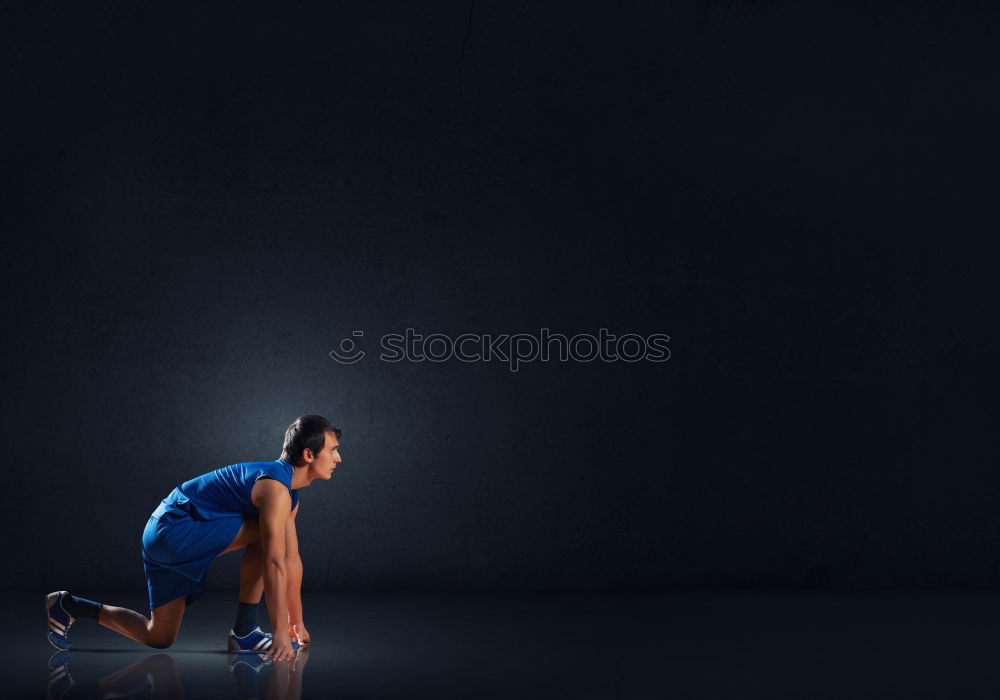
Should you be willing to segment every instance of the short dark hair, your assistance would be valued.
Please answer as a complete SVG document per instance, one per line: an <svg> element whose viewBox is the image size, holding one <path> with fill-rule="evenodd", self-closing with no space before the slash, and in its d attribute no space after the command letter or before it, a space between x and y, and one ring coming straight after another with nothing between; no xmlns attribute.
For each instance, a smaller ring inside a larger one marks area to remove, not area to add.
<svg viewBox="0 0 1000 700"><path fill-rule="evenodd" d="M341 430L333 425L327 418L319 415L310 414L298 417L287 429L285 433L281 457L279 458L293 464L300 459L305 449L309 448L315 455L321 451L325 443L325 434L332 431L339 440L341 436Z"/></svg>

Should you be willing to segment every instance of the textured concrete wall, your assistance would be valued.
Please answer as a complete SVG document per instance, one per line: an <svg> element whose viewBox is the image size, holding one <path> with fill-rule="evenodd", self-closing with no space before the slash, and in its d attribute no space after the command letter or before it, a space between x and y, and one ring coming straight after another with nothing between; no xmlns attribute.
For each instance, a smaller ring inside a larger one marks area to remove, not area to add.
<svg viewBox="0 0 1000 700"><path fill-rule="evenodd" d="M868 8L733 2L571 6L455 2L306 10L202 7L181 17L173 8L8 6L1 23L7 130L2 161L4 517L11 587L143 586L138 542L146 517L175 484L217 466L278 457L283 428L300 413L321 412L343 428L343 464L332 480L303 490L300 523L306 587L404 586L562 588L693 586L825 587L995 584L999 477L995 468L995 242L965 242L994 226L996 14L985 7L900 3ZM377 358L379 336L410 328L422 333L665 333L671 336L668 362L532 362L513 374L500 362L387 363ZM367 358L339 365L327 355L357 329ZM234 581L236 556L211 572L213 586Z"/></svg>

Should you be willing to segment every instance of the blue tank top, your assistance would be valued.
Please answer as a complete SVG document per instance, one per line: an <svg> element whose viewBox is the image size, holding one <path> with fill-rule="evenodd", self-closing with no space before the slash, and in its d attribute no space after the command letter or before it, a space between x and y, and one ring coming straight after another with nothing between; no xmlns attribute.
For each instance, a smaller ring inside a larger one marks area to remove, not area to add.
<svg viewBox="0 0 1000 700"><path fill-rule="evenodd" d="M251 502L251 491L257 480L263 478L273 478L289 488L292 510L296 507L298 500L297 490L290 488L294 467L283 459L272 462L252 462L229 465L187 481L177 487L163 500L152 515L158 518L166 514L179 518L188 515L197 520L212 520L250 515L259 515L259 509Z"/></svg>

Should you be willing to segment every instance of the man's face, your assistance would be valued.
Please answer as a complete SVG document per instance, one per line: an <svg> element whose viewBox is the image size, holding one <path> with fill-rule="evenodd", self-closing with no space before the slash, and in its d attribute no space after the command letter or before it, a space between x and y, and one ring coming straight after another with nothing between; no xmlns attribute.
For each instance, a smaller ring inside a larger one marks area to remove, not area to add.
<svg viewBox="0 0 1000 700"><path fill-rule="evenodd" d="M341 457L339 453L339 442L335 434L331 432L326 432L324 445L320 452L316 454L314 459L310 466L311 470L315 473L318 478L329 480L337 464L341 463Z"/></svg>

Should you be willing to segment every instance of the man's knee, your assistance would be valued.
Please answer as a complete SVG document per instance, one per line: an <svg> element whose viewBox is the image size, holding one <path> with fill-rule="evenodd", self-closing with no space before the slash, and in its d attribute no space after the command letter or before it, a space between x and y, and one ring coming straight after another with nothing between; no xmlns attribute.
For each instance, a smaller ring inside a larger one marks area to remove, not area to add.
<svg viewBox="0 0 1000 700"><path fill-rule="evenodd" d="M184 610L187 606L183 598L168 604L171 607L165 607L158 613L154 609L152 618L146 627L146 644L156 649L166 649L177 641L177 636L181 630L181 621L184 616Z"/></svg>
<svg viewBox="0 0 1000 700"><path fill-rule="evenodd" d="M147 645L153 648L160 649L165 649L170 647L176 640L177 636L177 632L169 633L156 633L151 635L147 642Z"/></svg>

